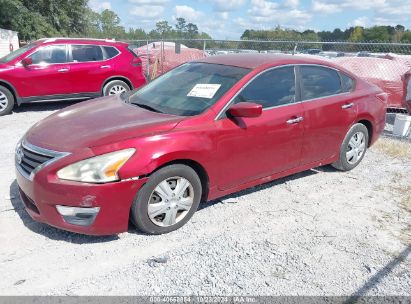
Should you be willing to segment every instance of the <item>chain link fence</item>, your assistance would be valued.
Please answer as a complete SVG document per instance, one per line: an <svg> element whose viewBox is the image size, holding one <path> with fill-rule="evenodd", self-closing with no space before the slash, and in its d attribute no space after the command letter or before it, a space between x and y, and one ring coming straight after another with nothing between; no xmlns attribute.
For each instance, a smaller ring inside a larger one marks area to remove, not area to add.
<svg viewBox="0 0 411 304"><path fill-rule="evenodd" d="M406 112L405 96L407 86L406 79L411 70L411 43L358 42L340 41L297 41L283 40L279 41L241 40L182 39L163 39L161 40L147 40L127 41L142 59L144 70L148 79L153 79L182 63L208 56L238 53L292 54L297 55L304 54L320 56L328 60L332 60L361 77L379 86L389 94L389 107L392 112Z"/></svg>
<svg viewBox="0 0 411 304"><path fill-rule="evenodd" d="M160 42L180 44L189 48L193 48L205 51L208 55L231 53L253 53L257 52L262 53L302 53L317 54L323 52L327 52L344 53L337 55L352 56L377 56L390 53L402 55L411 55L411 43L395 43L373 42L322 41L291 41L287 40L275 41L247 40L222 40L200 39L165 39L161 40L145 40L127 41L139 47L152 43L158 43L160 46Z"/></svg>

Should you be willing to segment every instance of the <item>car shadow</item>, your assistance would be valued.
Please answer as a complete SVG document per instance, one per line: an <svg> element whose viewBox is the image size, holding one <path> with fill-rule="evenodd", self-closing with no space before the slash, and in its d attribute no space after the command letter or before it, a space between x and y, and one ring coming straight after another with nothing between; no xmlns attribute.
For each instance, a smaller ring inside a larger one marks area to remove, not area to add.
<svg viewBox="0 0 411 304"><path fill-rule="evenodd" d="M86 100L78 100L74 101L69 101L47 102L39 102L23 104L19 106L14 107L13 112L16 113L33 112L52 111L56 111L75 104Z"/></svg>
<svg viewBox="0 0 411 304"><path fill-rule="evenodd" d="M217 199L200 204L198 211L217 204L223 204L230 200L234 201L241 196L253 193L273 187L279 185L283 184L287 182L310 176L316 174L320 172L334 172L337 170L330 166L321 167L305 171L288 176L266 183L259 185L231 194L221 197ZM323 167L330 167L327 169Z"/></svg>
<svg viewBox="0 0 411 304"><path fill-rule="evenodd" d="M18 215L25 226L27 228L33 232L44 236L53 240L60 241L64 241L77 244L98 243L114 241L119 239L118 235L106 236L89 236L66 231L55 228L46 224L34 221L29 215L25 209L24 205L20 198L17 181L15 179L10 186L9 195L11 199L11 202L13 209Z"/></svg>
<svg viewBox="0 0 411 304"><path fill-rule="evenodd" d="M411 252L411 245L409 245L389 262L372 276L345 301L344 304L364 303L362 297L366 296L369 291L375 287L391 273L396 267L407 259ZM380 303L385 302L385 298L381 301L376 301ZM387 302L390 299L386 298ZM391 302L396 302L395 300ZM399 303L403 301L398 301ZM406 302L404 298L405 303Z"/></svg>

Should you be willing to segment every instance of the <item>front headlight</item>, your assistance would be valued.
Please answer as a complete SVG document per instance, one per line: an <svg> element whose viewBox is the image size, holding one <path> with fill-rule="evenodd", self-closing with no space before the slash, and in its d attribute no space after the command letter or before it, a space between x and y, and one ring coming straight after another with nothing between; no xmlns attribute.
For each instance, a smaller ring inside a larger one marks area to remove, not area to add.
<svg viewBox="0 0 411 304"><path fill-rule="evenodd" d="M67 166L57 172L57 176L61 179L81 182L94 183L103 183L117 181L119 180L118 173L119 170L130 157L134 154L135 148L131 148L127 149L105 154L90 158Z"/></svg>

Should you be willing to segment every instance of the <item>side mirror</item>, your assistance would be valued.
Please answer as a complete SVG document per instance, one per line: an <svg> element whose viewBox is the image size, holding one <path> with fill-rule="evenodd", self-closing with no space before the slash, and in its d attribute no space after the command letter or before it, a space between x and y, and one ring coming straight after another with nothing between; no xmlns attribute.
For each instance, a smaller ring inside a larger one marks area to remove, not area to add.
<svg viewBox="0 0 411 304"><path fill-rule="evenodd" d="M232 105L228 110L227 109L228 114L234 117L257 117L261 115L262 113L262 105L250 102L242 102L240 103Z"/></svg>
<svg viewBox="0 0 411 304"><path fill-rule="evenodd" d="M32 58L24 58L22 61L22 65L25 67L29 66L33 64L33 62Z"/></svg>

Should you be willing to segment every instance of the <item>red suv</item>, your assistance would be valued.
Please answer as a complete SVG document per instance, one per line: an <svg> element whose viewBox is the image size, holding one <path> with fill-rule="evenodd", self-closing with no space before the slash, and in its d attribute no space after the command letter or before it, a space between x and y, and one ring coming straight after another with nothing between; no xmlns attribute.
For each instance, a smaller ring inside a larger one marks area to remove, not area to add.
<svg viewBox="0 0 411 304"><path fill-rule="evenodd" d="M78 100L116 94L136 88L146 83L142 70L141 61L131 50L126 43L109 40L83 39L50 38L36 41L21 48L0 59L0 116L11 112L15 104L43 101Z"/></svg>
<svg viewBox="0 0 411 304"><path fill-rule="evenodd" d="M327 61L288 55L241 54L235 55L214 56L195 62L186 63L159 77L139 90L93 100L65 108L33 126L24 136L16 149L16 172L22 200L33 219L64 229L87 234L111 234L127 231L130 218L140 230L153 235L172 231L184 225L198 208L200 202L213 199L284 176L326 164L332 164L339 170L347 171L356 167L362 160L368 147L376 141L384 128L387 94L343 69Z"/></svg>

